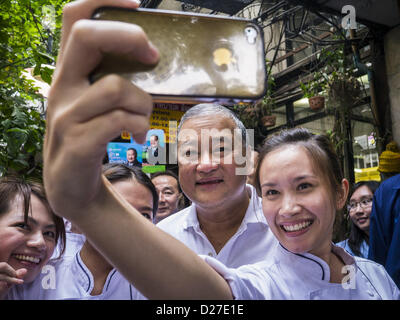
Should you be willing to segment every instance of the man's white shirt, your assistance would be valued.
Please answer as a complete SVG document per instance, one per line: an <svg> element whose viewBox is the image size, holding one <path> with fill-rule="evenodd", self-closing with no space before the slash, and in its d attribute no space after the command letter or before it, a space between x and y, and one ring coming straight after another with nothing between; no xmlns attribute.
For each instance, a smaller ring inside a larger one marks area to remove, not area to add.
<svg viewBox="0 0 400 320"><path fill-rule="evenodd" d="M196 253L213 257L228 267L233 268L248 264L252 264L270 258L270 250L277 241L269 227L263 214L261 199L257 194L256 189L250 185L246 185L250 196L250 202L242 222L236 233L231 238L217 254L214 248L200 227L196 211L196 205L194 204L164 219L156 225L158 227L182 242Z"/></svg>

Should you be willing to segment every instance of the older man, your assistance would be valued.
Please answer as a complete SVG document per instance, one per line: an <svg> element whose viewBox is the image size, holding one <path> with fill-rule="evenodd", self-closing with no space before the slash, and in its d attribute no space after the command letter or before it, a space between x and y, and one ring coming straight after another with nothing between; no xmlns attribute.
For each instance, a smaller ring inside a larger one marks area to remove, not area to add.
<svg viewBox="0 0 400 320"><path fill-rule="evenodd" d="M243 168L250 162L250 157L241 158L242 152L250 152L247 143L246 129L238 118L229 110L223 106L212 104L200 104L187 111L181 121L178 130L178 151L179 179L182 190L192 202L191 206L161 221L157 226L174 236L197 253L212 256L230 267L238 267L245 264L255 263L266 258L271 247L277 243L263 216L261 202L254 187L246 184L247 174L252 168Z"/></svg>
<svg viewBox="0 0 400 320"><path fill-rule="evenodd" d="M157 212L155 216L154 222L157 223L175 213L183 208L184 197L179 184L178 177L174 172L168 170L163 172L157 172L151 175L151 179L156 189L159 196L158 207Z"/></svg>

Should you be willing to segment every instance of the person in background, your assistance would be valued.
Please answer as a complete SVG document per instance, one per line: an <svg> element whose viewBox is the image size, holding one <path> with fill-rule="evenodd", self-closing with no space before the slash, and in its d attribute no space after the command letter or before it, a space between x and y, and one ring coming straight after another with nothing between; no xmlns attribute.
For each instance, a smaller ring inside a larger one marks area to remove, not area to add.
<svg viewBox="0 0 400 320"><path fill-rule="evenodd" d="M396 283L400 288L400 173L383 181L377 190L374 195L371 215L369 245L370 243L368 258L383 265Z"/></svg>
<svg viewBox="0 0 400 320"><path fill-rule="evenodd" d="M379 186L379 182L371 180L372 181L361 181L355 184L352 191L347 208L350 220L350 233L349 238L338 243L336 245L346 249L350 254L368 259L369 241L370 218L374 193Z"/></svg>
<svg viewBox="0 0 400 320"><path fill-rule="evenodd" d="M126 153L127 160L125 163L126 165L131 167L133 166L140 167L141 169L142 165L137 159L137 150L134 148L129 148Z"/></svg>
<svg viewBox="0 0 400 320"><path fill-rule="evenodd" d="M184 196L180 187L177 175L171 171L167 170L163 172L158 172L151 175L151 179L157 190L159 198L158 209L154 221L156 224L167 217L171 215L184 208Z"/></svg>
<svg viewBox="0 0 400 320"><path fill-rule="evenodd" d="M400 151L395 141L391 141L393 142L388 143L385 150L380 154L379 160L378 171L380 172L381 180L382 181L386 180L387 178L391 177L400 173Z"/></svg>
<svg viewBox="0 0 400 320"><path fill-rule="evenodd" d="M137 209L144 217L150 221L153 221L156 215L158 208L158 194L156 189L150 178L139 168L133 168L122 164L112 163L103 165L103 175L114 185L112 186L117 189L119 194L133 207Z"/></svg>
<svg viewBox="0 0 400 320"><path fill-rule="evenodd" d="M69 299L78 300L82 299L101 300L131 300L144 299L141 295L102 255L87 239L80 250L73 256L69 255L62 258L49 261L49 265L54 268L56 278L54 287L44 288L43 284L46 274L40 276L32 283L16 287L8 293L7 300L50 300ZM112 184L115 189L127 203L137 209L147 220L151 221L157 210L158 196L155 188L148 176L139 169L116 163L103 165L103 174Z"/></svg>
<svg viewBox="0 0 400 320"><path fill-rule="evenodd" d="M60 259L65 247L65 232L63 219L55 215L48 204L43 186L40 182L10 176L0 178L0 299L4 298L9 291L22 285L32 283L39 275L50 258L57 243L61 243L60 248Z"/></svg>
<svg viewBox="0 0 400 320"><path fill-rule="evenodd" d="M150 140L150 146L148 150L150 151L152 156L156 157L158 156L159 146L159 137L156 135L151 135Z"/></svg>

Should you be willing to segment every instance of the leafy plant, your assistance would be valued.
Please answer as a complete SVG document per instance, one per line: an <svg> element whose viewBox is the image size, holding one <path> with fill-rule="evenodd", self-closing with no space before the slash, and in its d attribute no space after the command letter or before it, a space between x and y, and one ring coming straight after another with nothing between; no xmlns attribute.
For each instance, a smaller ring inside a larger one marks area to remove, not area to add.
<svg viewBox="0 0 400 320"><path fill-rule="evenodd" d="M306 83L300 82L300 87L303 93L304 97L309 98L318 95L319 92L326 92L328 99L328 105L331 107L336 107L345 104L349 107L349 104L353 105L361 95L361 89L360 84L353 74L353 61L346 55L344 42L340 42L336 46L329 48L322 48L320 52L317 56L317 70L312 73L312 80ZM334 37L338 40L340 38Z"/></svg>
<svg viewBox="0 0 400 320"><path fill-rule="evenodd" d="M57 54L61 27L61 15L64 4L70 1L56 0L45 0L39 1L19 0L17 1L0 1L0 152L0 175L11 173L16 173L23 176L30 176L41 177L41 155L45 125L43 111L44 101L33 81L23 76L24 71L28 68L34 68L33 74L39 77L50 85L53 69L47 65L54 65ZM50 27L45 18L45 9L49 9L53 15L50 22L54 25Z"/></svg>
<svg viewBox="0 0 400 320"><path fill-rule="evenodd" d="M268 116L272 114L272 111L276 105L275 100L272 96L273 94L273 90L275 85L274 78L270 75L267 82L267 91L265 96L261 100L254 104L245 107L242 105L236 105L233 107L235 112L236 112L246 128L250 128L255 129L260 126L262 126L262 119L264 116Z"/></svg>
<svg viewBox="0 0 400 320"><path fill-rule="evenodd" d="M0 115L0 172L5 173L12 173L24 176L33 176L41 179L42 169L41 153L45 129L45 122L40 113L33 108L26 107L24 108L14 105L6 109L2 108Z"/></svg>
<svg viewBox="0 0 400 320"><path fill-rule="evenodd" d="M360 98L361 92L360 84L354 75L353 69L354 67L351 56L346 55L344 43L341 43L332 48L323 48L320 53L318 59L324 66L314 73L314 78L321 84L323 89L326 89L329 103L332 106L337 106L345 104L349 107L355 103Z"/></svg>
<svg viewBox="0 0 400 320"><path fill-rule="evenodd" d="M305 98L311 98L320 94L318 93L326 89L327 82L325 78L323 78L319 72L315 72L313 75L313 80L310 81L306 83L300 82L300 87L302 91Z"/></svg>

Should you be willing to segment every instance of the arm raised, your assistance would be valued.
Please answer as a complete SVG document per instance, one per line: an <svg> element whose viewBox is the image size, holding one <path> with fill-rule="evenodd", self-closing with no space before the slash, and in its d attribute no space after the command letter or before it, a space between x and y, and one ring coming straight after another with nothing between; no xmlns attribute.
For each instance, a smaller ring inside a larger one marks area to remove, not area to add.
<svg viewBox="0 0 400 320"><path fill-rule="evenodd" d="M49 97L46 136L44 150L44 183L49 201L54 211L78 226L96 248L138 289L148 298L159 299L219 299L232 298L228 283L194 253L177 240L157 228L145 219L121 197L101 174L101 166L107 143L124 130L130 131L137 142L143 142L149 127L149 119L152 109L151 96L124 79L114 75L106 76L93 84L89 83L88 76L101 60L103 53L130 54L132 58L144 63L154 64L159 57L158 51L148 41L143 31L136 26L123 23L85 20L100 5L116 5L115 1L86 0L74 3L64 10L64 21L60 54ZM117 4L128 7L137 7L135 2L118 0Z"/></svg>

